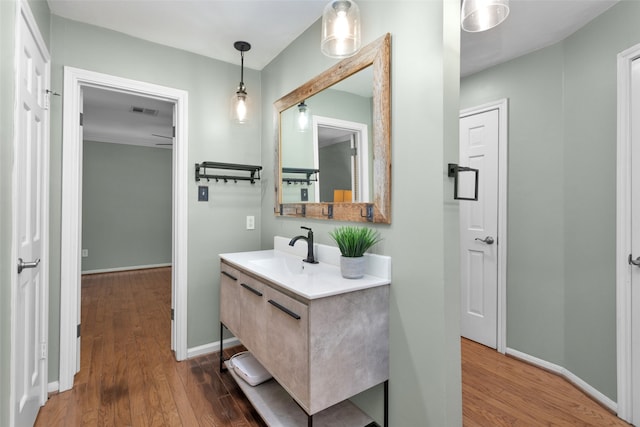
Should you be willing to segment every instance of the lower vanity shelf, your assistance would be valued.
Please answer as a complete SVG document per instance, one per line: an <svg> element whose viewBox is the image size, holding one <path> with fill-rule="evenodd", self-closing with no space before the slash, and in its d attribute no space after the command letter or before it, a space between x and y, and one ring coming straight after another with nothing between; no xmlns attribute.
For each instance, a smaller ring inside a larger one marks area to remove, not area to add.
<svg viewBox="0 0 640 427"><path fill-rule="evenodd" d="M227 361L227 372L231 374L245 395L268 426L297 427L304 427L308 425L308 416L274 378L255 387L248 384L234 372L233 368L229 368ZM341 427L345 426L356 427L367 427L378 426L375 422L350 401L346 400L322 411L313 416L313 427Z"/></svg>

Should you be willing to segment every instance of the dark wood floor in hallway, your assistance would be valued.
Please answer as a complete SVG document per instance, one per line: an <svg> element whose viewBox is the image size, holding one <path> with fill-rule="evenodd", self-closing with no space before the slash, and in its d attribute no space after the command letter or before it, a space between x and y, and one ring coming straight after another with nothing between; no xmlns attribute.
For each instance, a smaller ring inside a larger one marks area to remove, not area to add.
<svg viewBox="0 0 640 427"><path fill-rule="evenodd" d="M52 395L37 417L36 426L170 426L261 427L265 426L228 374L219 374L217 367L217 353L177 363L170 349L170 329L171 271L167 268L83 276L82 284L82 369L76 376L73 390ZM628 426L562 379L469 341L462 339L464 423L465 427L526 426ZM397 427L423 427L419 426L392 426Z"/></svg>

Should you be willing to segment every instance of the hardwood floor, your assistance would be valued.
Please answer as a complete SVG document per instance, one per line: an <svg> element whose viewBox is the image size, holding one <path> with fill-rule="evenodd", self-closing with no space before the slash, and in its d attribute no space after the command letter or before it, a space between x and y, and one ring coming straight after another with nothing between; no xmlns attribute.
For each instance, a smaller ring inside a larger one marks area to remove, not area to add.
<svg viewBox="0 0 640 427"><path fill-rule="evenodd" d="M36 426L172 426L261 427L265 425L228 374L219 374L217 353L177 363L170 349L170 268L84 276L82 280L82 369L76 376L73 390L52 395L37 417ZM628 426L561 378L467 340L462 340L463 414L465 427L532 426Z"/></svg>
<svg viewBox="0 0 640 427"><path fill-rule="evenodd" d="M35 426L206 426L261 427L265 425L228 374L219 374L217 353L177 363L170 348L171 269L165 268L130 272L89 275L82 278L82 339L81 370L76 376L73 390L53 395L39 413Z"/></svg>
<svg viewBox="0 0 640 427"><path fill-rule="evenodd" d="M561 377L495 351L472 341L462 339L463 418L465 427L533 426L630 426L618 418Z"/></svg>

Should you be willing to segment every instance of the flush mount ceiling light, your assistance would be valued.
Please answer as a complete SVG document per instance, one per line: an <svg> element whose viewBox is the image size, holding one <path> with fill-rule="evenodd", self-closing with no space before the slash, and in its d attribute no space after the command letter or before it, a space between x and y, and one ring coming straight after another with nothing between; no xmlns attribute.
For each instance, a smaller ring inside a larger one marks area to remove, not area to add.
<svg viewBox="0 0 640 427"><path fill-rule="evenodd" d="M334 58L344 58L349 57L358 52L361 46L360 14L358 5L352 0L332 0L325 6L322 21L322 29L321 52L327 56Z"/></svg>
<svg viewBox="0 0 640 427"><path fill-rule="evenodd" d="M250 99L247 94L245 85L243 81L244 52L250 50L251 46L248 42L242 41L236 41L234 44L235 49L241 52L241 75L240 82L236 91L231 100L230 111L231 120L237 123L242 124L247 122L249 115Z"/></svg>
<svg viewBox="0 0 640 427"><path fill-rule="evenodd" d="M509 0L463 0L461 11L461 26L464 31L471 32L480 32L488 30L498 25L504 21L509 14Z"/></svg>
<svg viewBox="0 0 640 427"><path fill-rule="evenodd" d="M310 124L310 109L306 104L304 100L297 106L297 119L295 122L296 130L300 132L305 132L309 130Z"/></svg>

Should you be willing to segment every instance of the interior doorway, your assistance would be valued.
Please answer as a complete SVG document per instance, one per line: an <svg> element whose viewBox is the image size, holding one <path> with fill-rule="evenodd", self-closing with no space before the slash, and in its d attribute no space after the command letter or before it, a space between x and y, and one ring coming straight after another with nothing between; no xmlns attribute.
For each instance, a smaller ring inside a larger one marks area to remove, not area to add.
<svg viewBox="0 0 640 427"><path fill-rule="evenodd" d="M74 375L79 369L81 343L80 338L81 251L82 197L82 148L83 132L82 121L83 89L88 88L97 88L161 100L173 104L173 114L175 131L172 161L172 308L173 315L171 343L177 360L185 360L187 355L187 322L186 318L187 278L187 181L188 174L187 151L188 95L185 91L70 67L64 67L63 134L64 139L63 160L62 229L61 246L60 369L59 390L63 391L72 388Z"/></svg>
<svg viewBox="0 0 640 427"><path fill-rule="evenodd" d="M460 111L460 165L478 169L478 201L460 201L461 333L465 337L496 349L501 353L506 353L506 265L507 243L507 138L508 102L505 99Z"/></svg>
<svg viewBox="0 0 640 427"><path fill-rule="evenodd" d="M616 255L616 308L617 330L617 413L620 418L635 425L640 424L640 291L640 271L638 257L640 253L640 224L632 220L640 210L640 139L639 135L640 125L640 44L618 54L618 110L617 174Z"/></svg>
<svg viewBox="0 0 640 427"><path fill-rule="evenodd" d="M314 168L319 169L318 178L318 183L315 187L315 200L322 202L370 202L370 182L369 136L367 124L314 115L312 120L314 150Z"/></svg>

